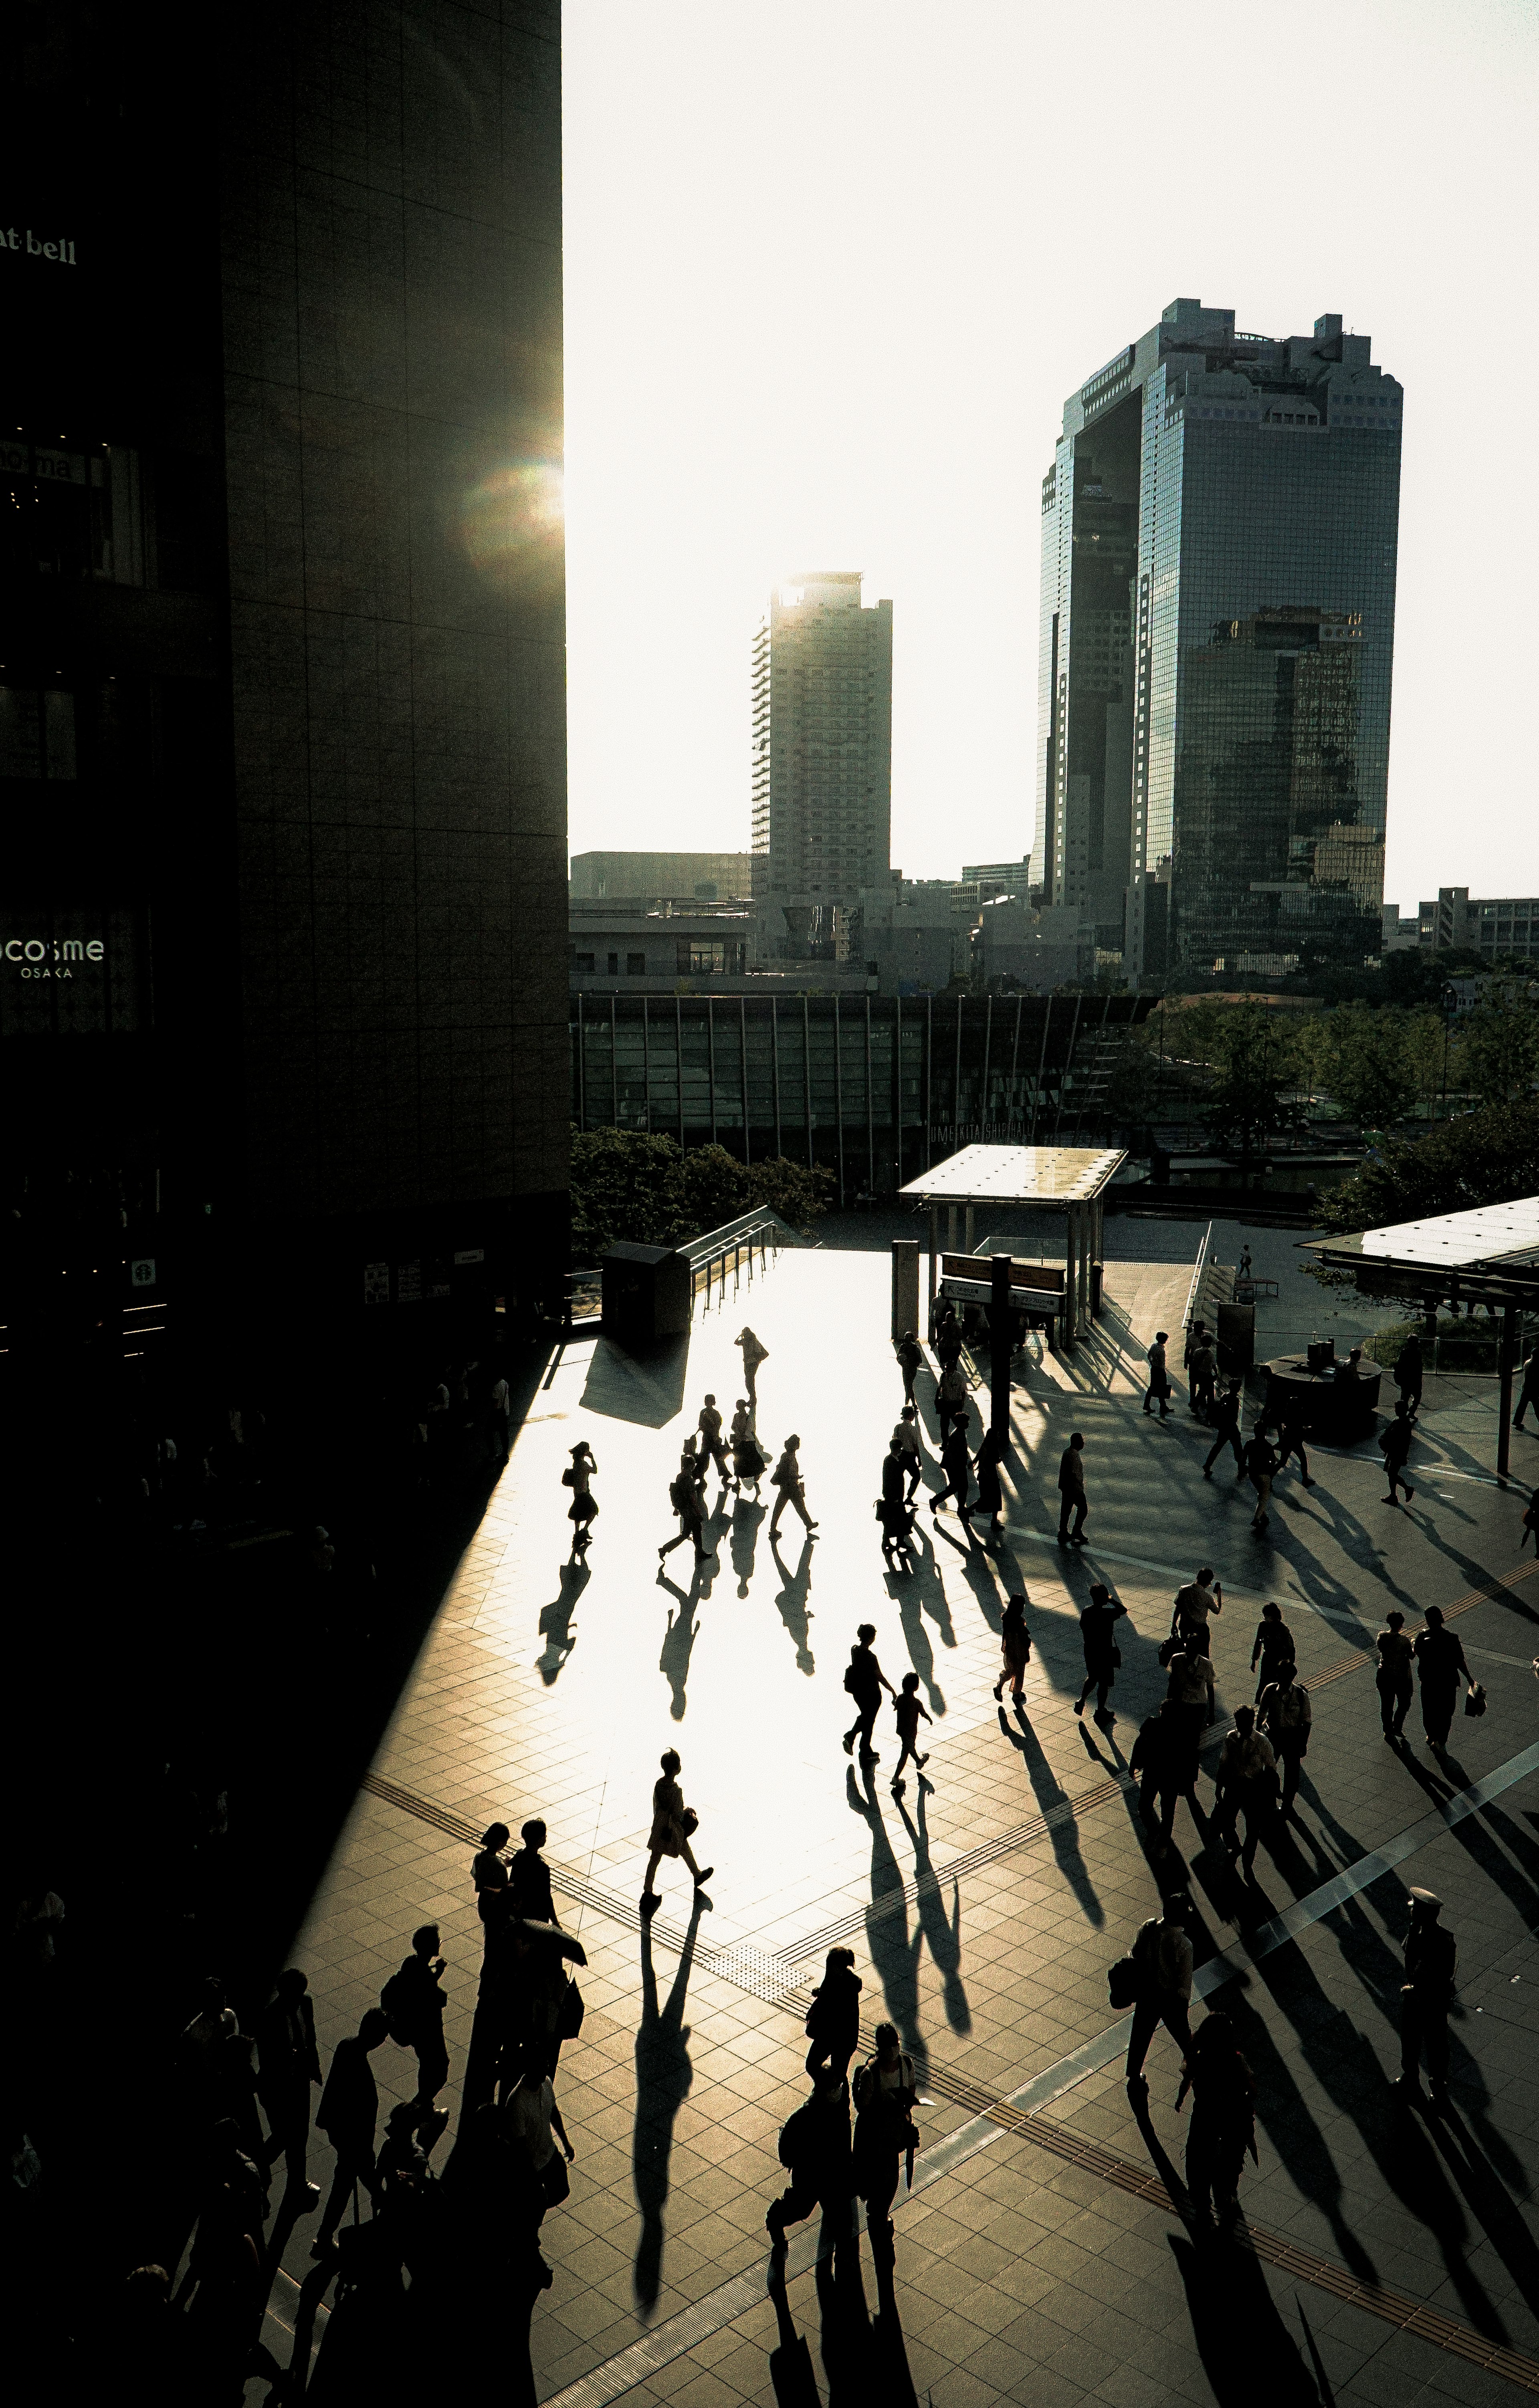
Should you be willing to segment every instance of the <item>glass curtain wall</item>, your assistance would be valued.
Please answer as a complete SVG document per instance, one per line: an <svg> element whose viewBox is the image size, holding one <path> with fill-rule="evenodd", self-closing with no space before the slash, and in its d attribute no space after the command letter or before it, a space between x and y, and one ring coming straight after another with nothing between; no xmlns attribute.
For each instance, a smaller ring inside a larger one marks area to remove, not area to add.
<svg viewBox="0 0 1539 2408"><path fill-rule="evenodd" d="M1103 1132L1100 1103L1107 1048L1151 1007L1129 996L883 997L581 997L571 1006L572 1115L580 1129L611 1125L667 1134L687 1148L716 1142L748 1162L782 1155L831 1169L842 1198L859 1191L887 1193L968 1142L1087 1142Z"/></svg>

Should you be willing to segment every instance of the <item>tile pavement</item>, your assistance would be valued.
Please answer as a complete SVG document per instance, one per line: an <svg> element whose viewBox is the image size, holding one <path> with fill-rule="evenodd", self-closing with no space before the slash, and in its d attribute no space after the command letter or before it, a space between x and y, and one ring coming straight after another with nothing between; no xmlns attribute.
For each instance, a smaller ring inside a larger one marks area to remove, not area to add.
<svg viewBox="0 0 1539 2408"><path fill-rule="evenodd" d="M1190 1265L1144 1261L1107 1274L1129 1325L1066 1367L1048 1360L1017 1390L1005 1541L991 1559L943 1516L908 1584L884 1571L870 1498L900 1393L887 1350L885 1257L818 1252L788 1256L695 1323L684 1363L637 1367L593 1340L562 1354L451 1586L374 1768L381 1776L473 1823L544 1814L552 1860L632 1903L639 1886L657 1751L677 1743L715 1878L689 1963L588 1906L567 1911L589 1952L584 2031L562 2059L563 2107L579 2149L571 2200L546 2227L556 2283L536 2312L536 2371L547 2400L762 2259L762 2209L781 2185L774 2139L801 2086L798 2021L712 1970L715 1952L748 1945L801 1965L800 1939L849 1917L869 2014L890 2014L925 2066L1001 2096L1107 2027L1105 1972L1157 1895L1122 1790L996 1861L950 1879L946 1861L1106 1784L1163 1684L1155 1658L1173 1587L1200 1560L1216 1563L1231 1599L1215 1642L1221 1705L1242 1702L1259 1600L1284 1601L1306 1678L1374 1629L1388 1604L1447 1603L1515 1560L1517 1509L1488 1484L1495 1425L1478 1392L1431 1402L1421 1451L1434 1469L1409 1515L1379 1508L1374 1463L1322 1456L1312 1493L1285 1483L1269 1543L1253 1540L1231 1482L1201 1480L1201 1438L1139 1414L1135 1373L1149 1326L1178 1326ZM1538 1785L1531 1779L1231 1985L1259 2082L1259 2164L1244 2193L1254 2220L1538 2357L1532 2086ZM1230 2398L1231 2354L1269 2350L1301 2398L1485 2397L1479 2371L1247 2259L1239 2287L1191 2249L1179 2220L1007 2133L902 2210L898 2291L914 2386L949 2408L995 2400ZM365 1790L294 1945L311 1980L324 2042L352 2028L424 1917L443 1927L453 2061L463 2061L480 1952L465 1846ZM1180 1813L1201 1956L1427 1813L1431 1759L1401 1760L1382 1745L1370 1674L1322 1690L1298 1828L1248 1898ZM727 1412L742 1386L733 1339L746 1317L771 1351L759 1378L759 1426L770 1443L798 1427L817 1541L741 1507L700 1578L656 1562L678 1443L709 1387ZM1461 1946L1456 2127L1435 2133L1394 2110L1396 1952L1408 1879L1442 1889ZM850 1709L839 1680L856 1621L871 1618L891 1676L913 1665L935 1723L929 1792L890 1796L891 1732L876 1779L859 1783L838 1743ZM1489 1715L1457 1727L1459 1764L1476 1780L1535 1737L1534 1584L1478 1605L1457 1627L1490 1654ZM626 2398L769 2401L775 2319L767 2302L708 2336ZM1116 1727L1101 1735L1068 1711L1082 1676L1076 1614L1099 1561L1129 1605ZM1087 2077L1048 2112L1125 2159L1143 2155L1115 2065ZM1067 1563L1053 1545L1056 1460L1072 1425L1087 1435L1092 1546ZM1036 1647L1022 1718L995 1709L1000 1602L1022 1581ZM560 1465L581 1434L599 1459L591 1567L568 1568ZM1158 2040L1151 2067L1153 2130L1180 2165L1174 2056ZM926 2143L958 2128L970 2111L932 2093ZM410 2061L384 2049L381 2092L408 2095ZM815 2341L819 2301L804 2278L790 2305ZM689 1901L675 1874L663 1913L683 1925Z"/></svg>

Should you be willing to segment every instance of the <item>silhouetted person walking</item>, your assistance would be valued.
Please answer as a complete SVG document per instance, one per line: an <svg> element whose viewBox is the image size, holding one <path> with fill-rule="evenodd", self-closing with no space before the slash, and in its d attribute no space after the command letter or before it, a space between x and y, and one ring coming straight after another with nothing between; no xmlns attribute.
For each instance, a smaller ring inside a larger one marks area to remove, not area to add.
<svg viewBox="0 0 1539 2408"><path fill-rule="evenodd" d="M842 1738L844 1753L852 1755L856 1737L860 1738L860 1760L875 1762L880 1758L871 1744L875 1722L884 1687L896 1698L897 1693L877 1661L871 1644L876 1635L875 1627L868 1623L857 1626L857 1641L852 1649L851 1659L843 1677L843 1687L855 1701L857 1710L856 1721Z"/></svg>
<svg viewBox="0 0 1539 2408"><path fill-rule="evenodd" d="M1218 1399L1215 1411L1215 1440L1204 1461L1203 1471L1204 1478L1211 1478L1214 1465L1226 1447L1232 1451L1236 1466L1236 1479L1244 1478L1246 1469L1241 1436L1241 1392L1239 1384L1230 1386Z"/></svg>
<svg viewBox="0 0 1539 2408"><path fill-rule="evenodd" d="M924 1459L920 1440L917 1408L912 1405L905 1405L892 1434L893 1442L898 1445L902 1455L908 1480L908 1495L911 1502L921 1484Z"/></svg>
<svg viewBox="0 0 1539 2408"><path fill-rule="evenodd" d="M1519 1398L1513 1418L1512 1426L1519 1430L1525 1427L1525 1415L1532 1407L1539 1414L1539 1346L1527 1358Z"/></svg>
<svg viewBox="0 0 1539 2408"><path fill-rule="evenodd" d="M552 1888L550 1870L539 1852L549 1837L544 1821L535 1817L523 1825L520 1834L525 1846L511 1857L507 1869L507 1885L511 1894L511 1912L530 1921L558 1924Z"/></svg>
<svg viewBox="0 0 1539 2408"><path fill-rule="evenodd" d="M366 2011L356 2035L337 2043L315 2121L330 2141L336 2156L336 2171L310 2256L322 2259L328 2255L350 2192L360 2183L375 2198L375 2140L379 2107L378 2091L368 2055L389 2037L389 2018L379 2007Z"/></svg>
<svg viewBox="0 0 1539 2408"><path fill-rule="evenodd" d="M1083 1454L1085 1442L1083 1433L1073 1432L1060 1458L1057 1480L1060 1496L1060 1510L1057 1541L1060 1545L1084 1545L1083 1532L1087 1510Z"/></svg>
<svg viewBox="0 0 1539 2408"><path fill-rule="evenodd" d="M1386 1627L1378 1632L1375 1642L1377 1660L1375 1682L1379 1697L1383 1737L1391 1742L1400 1738L1413 1697L1414 1643L1404 1630L1404 1614L1396 1609L1387 1614Z"/></svg>
<svg viewBox="0 0 1539 2408"><path fill-rule="evenodd" d="M1003 1498L1000 1469L1000 1462L1007 1442L991 1430L985 1433L971 1463L979 1484L975 1510L987 1519L989 1540L998 1540L1003 1509Z"/></svg>
<svg viewBox="0 0 1539 2408"><path fill-rule="evenodd" d="M854 1951L838 1945L827 1952L824 1980L815 1988L805 2026L810 2043L806 2058L806 2072L813 2078L826 2069L842 2079L859 2043L859 2005L862 1983L854 1971Z"/></svg>
<svg viewBox="0 0 1539 2408"><path fill-rule="evenodd" d="M640 1902L642 1915L654 1914L661 1901L652 1884L662 1857L683 1858L698 1894L714 1872L714 1867L698 1868L689 1843L698 1822L692 1810L686 1809L677 1777L682 1767L679 1754L670 1748L660 1757L661 1778L654 1784L653 1823L650 1838L650 1853Z"/></svg>
<svg viewBox="0 0 1539 2408"><path fill-rule="evenodd" d="M1115 1720L1108 1712L1107 1703L1120 1659L1115 1635L1115 1624L1127 1611L1104 1584L1097 1584L1090 1588L1090 1601L1079 1619L1086 1677L1074 1707L1075 1715L1083 1717L1084 1708L1093 1687L1097 1692L1096 1721Z"/></svg>
<svg viewBox="0 0 1539 2408"><path fill-rule="evenodd" d="M1293 1455L1297 1455L1302 1484L1311 1489L1316 1484L1309 1473L1301 1408L1294 1406L1285 1410L1279 1421L1276 1473L1280 1474Z"/></svg>
<svg viewBox="0 0 1539 2408"><path fill-rule="evenodd" d="M942 1512L948 1498L956 1498L958 1515L965 1525L969 1522L970 1467L971 1461L966 1423L951 1423L946 1431L941 1447L941 1466L946 1476L946 1484L930 1500L932 1518Z"/></svg>
<svg viewBox="0 0 1539 2408"><path fill-rule="evenodd" d="M1151 1412L1154 1403L1158 1401L1161 1418L1169 1418L1171 1385L1168 1372L1166 1350L1169 1332L1157 1330L1155 1341L1147 1351L1146 1358L1149 1365L1149 1382L1143 1407L1145 1415Z"/></svg>
<svg viewBox="0 0 1539 2408"><path fill-rule="evenodd" d="M1178 2110L1190 2090L1193 2105L1186 2156L1187 2188L1194 2210L1205 2217L1215 2206L1221 2223L1239 2215L1238 2186L1246 2150L1255 2157L1254 2104L1257 2087L1250 2067L1239 2049L1230 2017L1221 2010L1209 2014L1194 2033L1176 2101Z"/></svg>
<svg viewBox="0 0 1539 2408"><path fill-rule="evenodd" d="M568 1515L573 1524L572 1550L576 1554L583 1554L588 1546L592 1523L600 1510L591 1492L591 1481L597 1468L587 1440L582 1440L570 1450L571 1462L563 1474L563 1483L574 1492Z"/></svg>
<svg viewBox="0 0 1539 2408"><path fill-rule="evenodd" d="M1258 1536L1264 1531L1270 1521L1270 1508L1273 1482L1277 1467L1277 1455L1259 1423L1244 1450L1244 1467L1257 1497L1257 1503L1252 1521L1252 1529Z"/></svg>
<svg viewBox="0 0 1539 2408"><path fill-rule="evenodd" d="M750 1404L756 1407L756 1379L759 1367L769 1356L769 1351L746 1324L736 1341L742 1354L744 1385Z"/></svg>
<svg viewBox="0 0 1539 2408"><path fill-rule="evenodd" d="M783 1513L788 1504L798 1514L809 1532L815 1531L819 1525L808 1512L798 1458L799 1436L794 1433L787 1438L771 1477L771 1484L777 1491L777 1500L771 1514L770 1535L773 1539Z"/></svg>
<svg viewBox="0 0 1539 2408"><path fill-rule="evenodd" d="M1413 1422L1418 1412L1422 1398L1424 1367L1419 1337L1414 1332L1405 1340L1396 1363L1393 1376L1406 1419Z"/></svg>
<svg viewBox="0 0 1539 2408"><path fill-rule="evenodd" d="M1024 1676L1031 1653L1031 1641L1025 1618L1027 1600L1025 1593L1014 1593L1007 1601L1001 1620L1001 1675L993 1691L996 1700L1001 1700L1005 1682L1011 1682L1014 1701L1018 1705L1022 1701Z"/></svg>
<svg viewBox="0 0 1539 2408"><path fill-rule="evenodd" d="M1255 1700L1259 1703L1265 1690L1276 1681L1282 1664L1295 1662L1296 1652L1293 1635L1275 1602L1264 1604L1256 1631L1250 1666L1253 1671L1260 1665Z"/></svg>
<svg viewBox="0 0 1539 2408"><path fill-rule="evenodd" d="M1173 1603L1173 1633L1187 1651L1211 1659L1211 1617L1221 1615L1223 1609L1222 1587L1210 1566L1200 1567L1193 1581L1184 1585L1176 1594Z"/></svg>
<svg viewBox="0 0 1539 2408"><path fill-rule="evenodd" d="M1460 1678L1473 1686L1473 1681L1460 1639L1446 1627L1442 1610L1431 1606L1425 1611L1425 1627L1412 1644L1419 1676L1421 1714L1428 1743L1435 1748L1446 1747L1449 1735Z"/></svg>
<svg viewBox="0 0 1539 2408"><path fill-rule="evenodd" d="M853 2088L856 2112L853 2153L854 2187L866 2203L868 2229L880 2275L885 2261L890 2270L892 2252L891 2210L906 2158L911 2187L918 2137L912 2116L919 2096L913 2059L901 2050L899 2032L889 2021L875 2028L875 2054L858 2070Z"/></svg>
<svg viewBox="0 0 1539 2408"><path fill-rule="evenodd" d="M1270 1833L1276 1794L1276 1758L1269 1740L1256 1728L1256 1710L1246 1705L1236 1710L1234 1726L1222 1742L1216 1778L1217 1805L1214 1820L1215 1833L1240 1857L1245 1873L1251 1873L1259 1841ZM1245 1818L1245 1836L1243 1848L1238 1839L1237 1817L1243 1812Z"/></svg>
<svg viewBox="0 0 1539 2408"><path fill-rule="evenodd" d="M1279 1663L1276 1679L1261 1693L1256 1718L1273 1747L1282 1770L1281 1809L1285 1817L1291 1812L1298 1790L1303 1758L1307 1753L1312 1725L1312 1708L1308 1694L1296 1676L1296 1666L1290 1659Z"/></svg>
<svg viewBox="0 0 1539 2408"><path fill-rule="evenodd" d="M703 1401L698 1424L703 1457L714 1464L724 1488L732 1484L732 1475L723 1440L723 1419L713 1393L707 1393Z"/></svg>
<svg viewBox="0 0 1539 2408"><path fill-rule="evenodd" d="M259 2061L258 2094L270 2125L266 2158L269 2168L280 2153L285 2157L286 2189L303 2200L300 2212L307 2213L320 2202L320 2187L307 2180L307 2150L310 2123L310 2090L322 2078L307 1976L299 1969L290 1969L279 1975L274 2001L258 2019L256 2033Z"/></svg>
<svg viewBox="0 0 1539 2408"><path fill-rule="evenodd" d="M1194 1965L1192 1945L1180 1919L1180 1900L1167 1899L1158 1916L1146 1921L1136 1935L1130 1954L1136 1971L1137 1987L1126 2067L1127 2086L1136 2093L1147 2093L1143 2069L1155 2030L1163 2023L1186 2056L1191 2045L1188 2014Z"/></svg>
<svg viewBox="0 0 1539 2408"><path fill-rule="evenodd" d="M912 1405L915 1402L914 1383L916 1376L924 1363L924 1354L915 1332L910 1329L898 1340L895 1349L896 1357L902 1374L905 1403Z"/></svg>
<svg viewBox="0 0 1539 2408"><path fill-rule="evenodd" d="M414 2128L420 2131L432 2121L435 2139L444 2127L434 2118L434 2101L448 2078L449 2063L443 2031L444 1996L441 1985L446 1965L439 1953L439 1928L428 1923L412 1933L411 1954L384 1985L380 2004L389 2019L391 2035L397 2044L412 2048L418 2066L418 2086L412 2102L417 2117Z"/></svg>
<svg viewBox="0 0 1539 2408"><path fill-rule="evenodd" d="M904 1784L901 1776L906 1763L912 1758L921 1774L929 1756L917 1750L918 1722L931 1720L918 1698L919 1675L912 1670L903 1676L900 1692L895 1699L895 1713L898 1730L902 1745L891 1787L894 1797L903 1794Z"/></svg>
<svg viewBox="0 0 1539 2408"><path fill-rule="evenodd" d="M679 1533L674 1539L658 1547L659 1562L680 1545L692 1542L697 1562L704 1560L707 1554L703 1541L704 1517L701 1507L698 1472L693 1453L686 1450L682 1457L680 1468L669 1486L669 1501L679 1520Z"/></svg>
<svg viewBox="0 0 1539 2408"><path fill-rule="evenodd" d="M1454 1991L1458 1950L1451 1935L1441 1925L1442 1901L1429 1890L1416 1887L1409 1892L1410 1922L1404 1947L1404 1984L1401 1992L1402 2073L1396 2087L1407 2095L1421 2096L1420 2063L1425 2051L1434 2101L1446 2096L1449 2058L1447 2019Z"/></svg>
<svg viewBox="0 0 1539 2408"><path fill-rule="evenodd" d="M810 2098L788 2120L779 2138L779 2157L791 2177L788 2187L767 2212L766 2225L776 2251L784 2248L786 2224L802 2221L820 2207L834 2227L836 2239L843 2239L848 2227L853 2191L853 2172L847 2082L831 2071L818 2075Z"/></svg>
<svg viewBox="0 0 1539 2408"><path fill-rule="evenodd" d="M882 1551L890 1566L894 1563L897 1553L906 1546L913 1517L907 1496L907 1460L899 1441L895 1437L881 1465L881 1494L878 1510L883 1533Z"/></svg>
<svg viewBox="0 0 1539 2408"><path fill-rule="evenodd" d="M1403 1476L1413 1436L1411 1421L1402 1399L1397 1406L1395 1418L1381 1434L1378 1442L1385 1458L1389 1488L1382 1501L1392 1506L1398 1502L1397 1491L1403 1486L1406 1502L1412 1501L1415 1492Z"/></svg>
<svg viewBox="0 0 1539 2408"><path fill-rule="evenodd" d="M1129 1769L1140 1780L1140 1813L1147 1828L1158 1833L1156 1852L1161 1858L1170 1853L1177 1804L1185 1794L1196 1820L1195 1785L1197 1753L1177 1720L1179 1710L1168 1697L1141 1725L1129 1758Z"/></svg>

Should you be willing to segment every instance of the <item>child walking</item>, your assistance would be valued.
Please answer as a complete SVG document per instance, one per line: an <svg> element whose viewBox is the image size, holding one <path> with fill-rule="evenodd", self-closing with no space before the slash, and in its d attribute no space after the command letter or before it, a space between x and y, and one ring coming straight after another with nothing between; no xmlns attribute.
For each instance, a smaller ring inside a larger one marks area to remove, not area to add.
<svg viewBox="0 0 1539 2408"><path fill-rule="evenodd" d="M918 1724L921 1719L928 1723L933 1721L918 1698L919 1675L912 1671L903 1677L901 1689L895 1698L895 1713L899 1733L902 1741L902 1749L891 1786L895 1796L903 1794L904 1784L901 1777L905 1764L912 1757L920 1772L928 1761L928 1753L921 1754L916 1745Z"/></svg>

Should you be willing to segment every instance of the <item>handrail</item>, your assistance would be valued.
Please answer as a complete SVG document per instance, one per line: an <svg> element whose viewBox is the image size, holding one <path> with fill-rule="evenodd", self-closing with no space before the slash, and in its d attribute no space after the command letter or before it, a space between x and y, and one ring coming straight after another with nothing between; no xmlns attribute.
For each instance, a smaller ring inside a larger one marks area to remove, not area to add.
<svg viewBox="0 0 1539 2408"><path fill-rule="evenodd" d="M1189 1333L1193 1316L1206 1266L1208 1253L1213 1240L1215 1223L1209 1220L1196 1257L1193 1274L1187 1299L1183 1320L1183 1333Z"/></svg>
<svg viewBox="0 0 1539 2408"><path fill-rule="evenodd" d="M679 1246L678 1251L690 1262L692 1268L762 1232L772 1235L775 1242L804 1246L814 1242L797 1230L770 1207L760 1207L741 1215L715 1229Z"/></svg>

